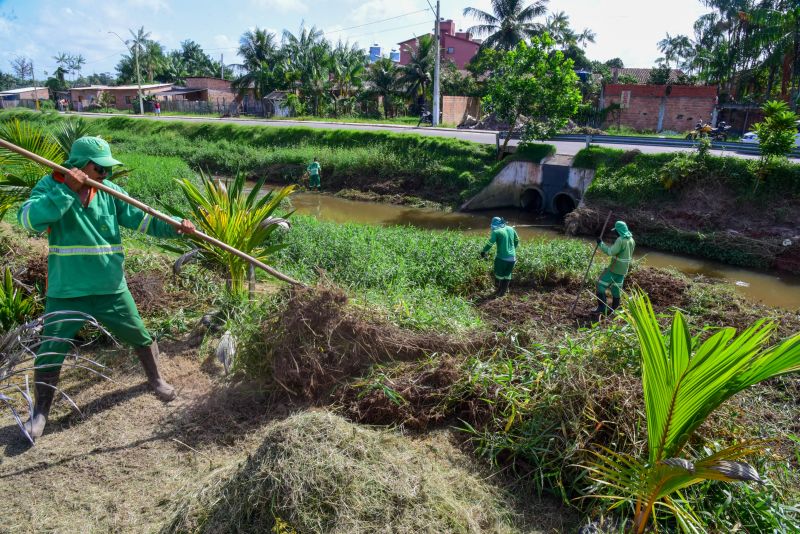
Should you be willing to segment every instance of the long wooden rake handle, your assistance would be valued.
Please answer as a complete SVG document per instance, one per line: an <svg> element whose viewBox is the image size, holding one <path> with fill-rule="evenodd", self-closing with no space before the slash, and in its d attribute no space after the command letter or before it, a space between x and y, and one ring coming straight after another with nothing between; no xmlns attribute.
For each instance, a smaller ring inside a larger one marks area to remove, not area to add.
<svg viewBox="0 0 800 534"><path fill-rule="evenodd" d="M293 285L303 286L306 285L286 275L253 257L227 244L195 229L190 235L213 245L239 257L277 278ZM163 221L177 228L181 228L181 223L145 204L131 197L117 191L97 181L87 178L85 183L90 186L102 191L131 205L154 217ZM65 168L42 157L0 138L0 146L50 168L63 174L70 172Z"/></svg>
<svg viewBox="0 0 800 534"><path fill-rule="evenodd" d="M582 281L582 285L585 284L598 248L600 243L596 243L594 250ZM606 228L611 216L611 211L609 211L601 232L599 236L601 240L605 232ZM570 314L573 314L579 300L582 288L578 293L574 302L571 309Z"/></svg>

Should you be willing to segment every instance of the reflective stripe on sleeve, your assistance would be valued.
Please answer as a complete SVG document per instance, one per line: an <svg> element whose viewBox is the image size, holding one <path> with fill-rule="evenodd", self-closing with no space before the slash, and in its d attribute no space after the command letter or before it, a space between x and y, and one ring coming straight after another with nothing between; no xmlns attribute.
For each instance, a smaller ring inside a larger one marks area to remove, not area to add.
<svg viewBox="0 0 800 534"><path fill-rule="evenodd" d="M22 205L22 212L20 218L22 226L27 230L34 232L36 231L33 226L30 220L30 210L32 206L32 202L28 202Z"/></svg>
<svg viewBox="0 0 800 534"><path fill-rule="evenodd" d="M86 246L63 246L65 247L51 246L49 249L49 254L59 256L90 255L106 255L122 253L124 252L123 246L121 245L104 245L94 246L90 245Z"/></svg>
<svg viewBox="0 0 800 534"><path fill-rule="evenodd" d="M149 228L149 226L152 220L152 216L146 213L137 229L137 231L141 232L146 234Z"/></svg>

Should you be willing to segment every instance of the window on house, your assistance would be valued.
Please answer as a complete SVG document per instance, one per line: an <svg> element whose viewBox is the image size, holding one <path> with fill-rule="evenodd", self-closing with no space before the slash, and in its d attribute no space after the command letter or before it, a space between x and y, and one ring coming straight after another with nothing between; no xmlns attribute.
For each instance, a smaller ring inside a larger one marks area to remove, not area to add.
<svg viewBox="0 0 800 534"><path fill-rule="evenodd" d="M116 98L115 96L111 96L110 99L110 103L111 105L115 105L116 103Z"/></svg>
<svg viewBox="0 0 800 534"><path fill-rule="evenodd" d="M447 54L453 54L454 52L454 47L448 47L447 50Z"/></svg>
<svg viewBox="0 0 800 534"><path fill-rule="evenodd" d="M125 103L127 104L131 104L131 97L129 96L125 96Z"/></svg>

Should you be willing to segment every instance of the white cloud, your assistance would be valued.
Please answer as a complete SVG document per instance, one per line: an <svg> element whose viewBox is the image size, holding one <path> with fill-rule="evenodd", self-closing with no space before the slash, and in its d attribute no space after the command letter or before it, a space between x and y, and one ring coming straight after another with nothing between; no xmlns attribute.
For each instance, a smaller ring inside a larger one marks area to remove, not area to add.
<svg viewBox="0 0 800 534"><path fill-rule="evenodd" d="M167 0L127 0L127 3L134 8L142 8L149 11L157 13L163 11L167 13L172 12L172 11Z"/></svg>
<svg viewBox="0 0 800 534"><path fill-rule="evenodd" d="M251 5L259 9L274 10L283 13L293 12L296 13L304 13L308 12L308 6L301 0L250 0Z"/></svg>

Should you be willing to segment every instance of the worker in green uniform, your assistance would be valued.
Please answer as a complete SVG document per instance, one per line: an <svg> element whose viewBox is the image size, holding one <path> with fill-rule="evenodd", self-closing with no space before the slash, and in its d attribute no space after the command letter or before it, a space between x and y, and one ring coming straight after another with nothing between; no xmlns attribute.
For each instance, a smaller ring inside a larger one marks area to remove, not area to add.
<svg viewBox="0 0 800 534"><path fill-rule="evenodd" d="M175 398L176 392L161 376L158 367L158 346L146 329L127 286L123 270L124 254L120 232L120 225L156 237L176 237L180 234L191 234L195 229L191 222L184 220L178 229L102 191L97 190L85 184L87 178L102 182L120 162L113 158L108 142L96 137L82 137L73 143L68 160L62 165L70 171L65 175L55 172L42 178L18 211L17 220L27 230L38 233L47 231L49 244L47 286L45 312L70 311L91 315L122 341L133 346L144 368L149 386L160 400L169 401ZM33 414L25 426L32 438L39 438L44 431L63 362L75 336L85 321L85 316L65 314L45 323L42 338L46 340L38 350L35 362L35 402ZM124 193L118 185L105 181L108 187Z"/></svg>
<svg viewBox="0 0 800 534"><path fill-rule="evenodd" d="M313 162L308 165L307 170L309 174L309 188L314 189L321 190L321 178L320 180L321 167L316 157Z"/></svg>
<svg viewBox="0 0 800 534"><path fill-rule="evenodd" d="M491 222L491 234L489 240L481 252L481 257L485 259L493 245L497 244L497 251L494 262L494 273L497 287L496 296L501 297L505 295L508 290L512 277L512 273L516 260L516 249L519 245L519 239L517 234L513 227L507 226L505 220L499 217L494 217Z"/></svg>
<svg viewBox="0 0 800 534"><path fill-rule="evenodd" d="M612 258L609 265L602 273L597 284L597 298L599 302L595 314L606 314L619 308L622 287L632 259L635 246L635 241L625 222L617 221L614 226L614 231L619 235L611 247L606 245L601 238L596 239L600 249ZM608 307L606 291L610 287L613 300L610 311Z"/></svg>

